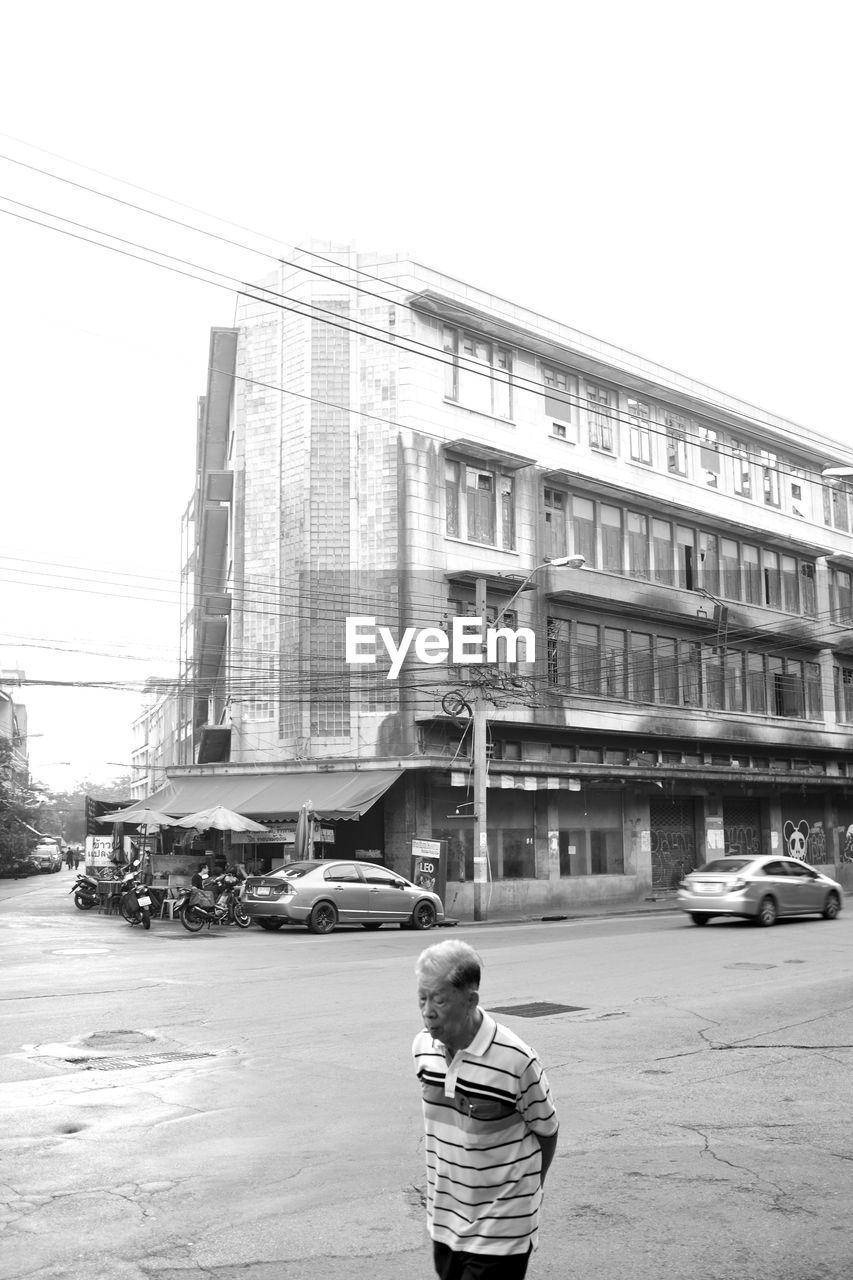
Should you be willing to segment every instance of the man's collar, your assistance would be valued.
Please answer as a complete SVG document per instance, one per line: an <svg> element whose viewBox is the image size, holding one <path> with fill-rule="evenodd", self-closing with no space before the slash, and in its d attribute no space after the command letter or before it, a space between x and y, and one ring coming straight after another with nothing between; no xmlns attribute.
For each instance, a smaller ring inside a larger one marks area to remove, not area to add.
<svg viewBox="0 0 853 1280"><path fill-rule="evenodd" d="M483 1016L480 1025L472 1041L461 1051L465 1054L477 1057L482 1057L492 1043L496 1030L496 1023L485 1010L478 1006L478 1012Z"/></svg>

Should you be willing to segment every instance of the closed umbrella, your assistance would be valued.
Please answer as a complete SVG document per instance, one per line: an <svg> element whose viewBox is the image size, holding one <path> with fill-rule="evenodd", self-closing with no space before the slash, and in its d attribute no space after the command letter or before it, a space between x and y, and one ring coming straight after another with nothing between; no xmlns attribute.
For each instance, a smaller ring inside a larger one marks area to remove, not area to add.
<svg viewBox="0 0 853 1280"><path fill-rule="evenodd" d="M300 809L295 830L294 856L296 860L303 860L311 856L311 840L312 808L311 801L305 801Z"/></svg>

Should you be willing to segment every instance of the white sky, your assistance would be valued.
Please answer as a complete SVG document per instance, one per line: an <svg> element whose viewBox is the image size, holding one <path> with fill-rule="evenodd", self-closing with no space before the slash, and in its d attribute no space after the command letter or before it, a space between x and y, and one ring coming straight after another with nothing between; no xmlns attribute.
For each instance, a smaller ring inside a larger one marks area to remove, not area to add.
<svg viewBox="0 0 853 1280"><path fill-rule="evenodd" d="M37 3L4 9L0 153L269 250L315 239L399 252L850 443L846 378L851 347L850 7L834 3L565 3L330 3L302 8L286 3ZM14 199L250 280L264 274L267 260L126 210L0 158L0 356L3 390L0 456L0 670L20 666L31 680L131 682L176 672L180 518L193 485L196 399L204 391L210 326L234 323L234 295L6 216ZM102 781L128 770L137 694L33 686L21 691L29 712L31 765L36 778L58 788L85 777ZM118 179L251 229L255 236L123 185Z"/></svg>

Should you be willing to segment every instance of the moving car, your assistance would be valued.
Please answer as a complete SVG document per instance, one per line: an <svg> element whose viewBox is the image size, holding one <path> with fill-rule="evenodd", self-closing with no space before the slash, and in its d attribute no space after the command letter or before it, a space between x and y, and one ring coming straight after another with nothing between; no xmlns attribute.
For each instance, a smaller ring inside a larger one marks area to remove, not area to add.
<svg viewBox="0 0 853 1280"><path fill-rule="evenodd" d="M43 842L38 844L30 856L34 863L37 870L45 872L58 872L62 865L62 854L58 845L51 842Z"/></svg>
<svg viewBox="0 0 853 1280"><path fill-rule="evenodd" d="M833 920L842 909L844 892L840 884L797 858L771 856L728 856L713 860L687 875L680 883L677 896L677 905L689 914L694 924L704 925L715 916L736 916L753 919L762 926L771 926L778 918L814 914Z"/></svg>
<svg viewBox="0 0 853 1280"><path fill-rule="evenodd" d="M243 905L247 913L266 930L277 930L284 924L303 924L313 933L329 933L339 924L359 924L368 929L378 929L383 923L398 923L402 928L428 929L444 920L443 904L437 894L416 886L400 875L376 863L348 860L314 860L290 862L264 875L248 878L244 885Z"/></svg>

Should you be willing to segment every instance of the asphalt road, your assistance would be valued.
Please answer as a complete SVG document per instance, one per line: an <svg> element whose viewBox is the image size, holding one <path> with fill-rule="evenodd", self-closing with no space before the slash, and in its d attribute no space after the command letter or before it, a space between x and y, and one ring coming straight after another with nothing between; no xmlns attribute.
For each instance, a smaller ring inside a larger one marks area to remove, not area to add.
<svg viewBox="0 0 853 1280"><path fill-rule="evenodd" d="M444 934L343 930L327 937L226 928L191 936L177 922L155 921L148 934L114 917L76 911L68 894L74 875L62 874L0 884L0 1273L9 1280L320 1280L427 1280L432 1274L422 1206L424 1179L419 1097L410 1062L410 1043L418 1024L412 964L421 948ZM798 921L763 930L738 922L716 922L698 931L676 912L543 923L458 926L484 957L483 1004L517 1010L501 1017L540 1050L562 1119L559 1152L548 1181L540 1248L528 1272L531 1279L661 1280L840 1280L851 1275L853 1179L849 1086L853 1027L853 902L836 922ZM572 1007L529 1018L519 1006L540 1002Z"/></svg>

